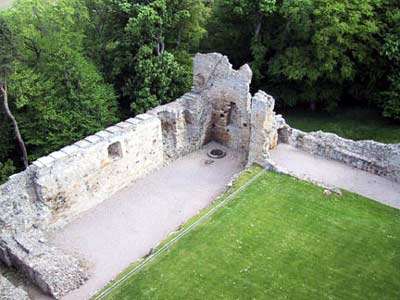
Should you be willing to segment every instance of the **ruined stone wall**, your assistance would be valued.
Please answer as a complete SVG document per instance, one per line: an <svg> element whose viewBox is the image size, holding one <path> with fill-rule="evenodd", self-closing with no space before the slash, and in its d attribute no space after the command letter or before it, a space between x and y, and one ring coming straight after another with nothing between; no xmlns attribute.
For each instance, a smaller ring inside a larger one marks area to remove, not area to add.
<svg viewBox="0 0 400 300"><path fill-rule="evenodd" d="M58 299L70 291L77 288L88 278L84 262L49 245L45 233L56 224L62 225L83 211L93 207L133 181L162 166L164 162L160 120L154 116L143 114L110 127L36 161L27 170L11 177L9 181L0 187L0 259L8 266L17 268L45 293Z"/></svg>
<svg viewBox="0 0 400 300"><path fill-rule="evenodd" d="M213 140L231 148L247 151L249 146L250 138L250 114L251 102L250 85L252 77L252 72L250 68L247 64L243 66L238 70L234 70L227 57L217 53L210 54L196 54L194 61L194 81L193 92L200 94L202 102L211 106L211 119L207 129L207 141Z"/></svg>
<svg viewBox="0 0 400 300"><path fill-rule="evenodd" d="M251 134L248 158L248 165L255 163L264 166L269 157L269 151L275 148L278 142L278 134L275 121L276 117L274 110L275 101L273 97L260 90L252 99L251 114Z"/></svg>
<svg viewBox="0 0 400 300"><path fill-rule="evenodd" d="M37 160L25 171L11 177L9 181L0 187L0 259L8 266L13 266L27 275L43 292L58 298L81 285L88 278L82 261L49 245L45 238L45 233L56 225L63 225L82 212L95 206L135 180L143 177L166 163L197 150L210 141L214 140L232 148L247 152L250 142L250 105L251 97L249 89L252 74L247 64L238 70L234 70L227 57L214 53L209 55L197 54L194 60L194 84L192 90L173 102L156 108L147 113L117 124Z"/></svg>
<svg viewBox="0 0 400 300"><path fill-rule="evenodd" d="M33 179L36 168L35 166L31 166L23 172L11 176L7 182L0 186L0 236L5 233L29 230L34 227L37 228L45 227L47 224L47 220L50 215L50 211L44 204L37 200Z"/></svg>
<svg viewBox="0 0 400 300"><path fill-rule="evenodd" d="M280 139L294 146L310 153L316 155L329 159L339 161L355 168L369 172L389 179L396 182L400 182L400 144L385 144L367 140L365 141L354 141L340 137L335 134L320 131L307 133L300 130L290 128L286 125L280 129Z"/></svg>
<svg viewBox="0 0 400 300"><path fill-rule="evenodd" d="M35 179L41 201L45 203L52 211L53 222L70 218L98 204L133 181L144 176L163 165L163 151L160 119L144 114L117 124L40 159L33 163L37 168Z"/></svg>
<svg viewBox="0 0 400 300"><path fill-rule="evenodd" d="M160 167L167 162L197 150L210 141L214 140L232 148L247 151L250 143L250 113L251 97L249 90L252 74L247 64L238 70L234 70L227 57L217 53L210 54L197 54L194 59L193 90L173 102L156 108L147 113L117 124L37 160L25 171L11 177L9 181L0 187L0 223L5 231L20 231L65 221L96 205L133 181Z"/></svg>
<svg viewBox="0 0 400 300"><path fill-rule="evenodd" d="M200 94L191 92L185 94L176 101L157 107L147 113L160 119L162 131L164 152L164 158L166 162L176 159L199 149L205 144L207 131L211 118L211 104L203 102Z"/></svg>
<svg viewBox="0 0 400 300"><path fill-rule="evenodd" d="M274 112L275 99L261 90L253 98L249 92L252 73L247 64L235 71L227 57L217 53L207 54L197 54L194 59L193 89L173 102L155 108L146 113L117 124L37 160L25 171L11 177L9 181L0 187L0 259L8 265L17 267L45 292L56 297L60 297L81 284L88 277L81 261L52 247L45 239L45 232L56 225L63 225L83 211L95 206L129 184L173 160L197 150L210 141L215 141L248 155L248 162L268 166L269 152L280 142L289 143L313 154L340 161L360 169L400 182L400 145L386 145L369 141L355 142L324 132L306 133L289 127L282 117Z"/></svg>

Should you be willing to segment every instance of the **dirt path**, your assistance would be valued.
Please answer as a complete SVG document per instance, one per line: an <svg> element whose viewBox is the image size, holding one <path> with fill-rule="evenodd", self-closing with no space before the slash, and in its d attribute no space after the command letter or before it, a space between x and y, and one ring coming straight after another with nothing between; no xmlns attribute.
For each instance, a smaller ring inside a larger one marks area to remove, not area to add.
<svg viewBox="0 0 400 300"><path fill-rule="evenodd" d="M216 161L208 166L204 163L208 158L206 154L206 149L217 144L209 144L205 149L182 158L174 162L170 165L138 181L128 188L123 190L90 211L84 213L76 220L51 237L52 241L64 250L82 254L92 265L91 271L93 275L87 283L79 289L71 293L62 300L78 300L86 299L116 276L132 263L145 255L171 232L176 230L180 225L206 207L222 193L234 174L238 173L243 167L241 155L230 150L225 158ZM34 295L33 299L48 299L40 295Z"/></svg>
<svg viewBox="0 0 400 300"><path fill-rule="evenodd" d="M272 159L280 166L300 176L305 175L319 182L348 190L380 202L393 207L400 208L400 185L384 178L356 169L350 167L339 162L324 159L317 157L288 145L284 144L279 144L277 149L271 152Z"/></svg>

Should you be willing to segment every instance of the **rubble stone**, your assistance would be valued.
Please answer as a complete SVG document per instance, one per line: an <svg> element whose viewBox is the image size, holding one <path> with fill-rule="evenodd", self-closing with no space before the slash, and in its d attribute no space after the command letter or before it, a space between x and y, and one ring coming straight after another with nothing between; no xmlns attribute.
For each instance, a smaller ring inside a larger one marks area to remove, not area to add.
<svg viewBox="0 0 400 300"><path fill-rule="evenodd" d="M58 299L70 291L77 288L85 282L88 277L82 263L76 258L65 254L53 247L49 246L43 234L37 230L34 230L7 236L3 235L0 241L0 258L9 267L13 266L20 270L35 284L45 293Z"/></svg>
<svg viewBox="0 0 400 300"><path fill-rule="evenodd" d="M20 288L13 285L10 281L0 274L0 295L2 300L29 300L28 295L24 290Z"/></svg>

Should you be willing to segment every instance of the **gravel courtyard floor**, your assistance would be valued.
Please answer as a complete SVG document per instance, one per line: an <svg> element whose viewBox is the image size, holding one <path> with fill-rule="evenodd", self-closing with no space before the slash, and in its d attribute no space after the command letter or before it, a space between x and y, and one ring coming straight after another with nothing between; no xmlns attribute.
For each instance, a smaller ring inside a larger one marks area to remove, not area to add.
<svg viewBox="0 0 400 300"><path fill-rule="evenodd" d="M180 225L206 207L222 193L233 176L243 169L243 158L240 153L229 150L225 158L217 159L211 164L205 164L207 150L216 146L224 148L216 143L210 143L203 149L182 158L143 179L137 181L129 187L119 192L93 209L84 213L76 220L52 236L51 240L59 247L65 250L82 256L88 260L91 264L90 270L92 275L88 282L79 289L70 293L63 300L87 299L136 260L144 256L170 233L178 229ZM34 295L34 299L49 299L41 295Z"/></svg>
<svg viewBox="0 0 400 300"><path fill-rule="evenodd" d="M310 178L319 182L345 189L396 208L400 208L400 184L391 181L364 171L352 168L342 163L317 157L286 144L279 144L277 148L271 152L271 158L280 166L296 175L301 177L305 175Z"/></svg>

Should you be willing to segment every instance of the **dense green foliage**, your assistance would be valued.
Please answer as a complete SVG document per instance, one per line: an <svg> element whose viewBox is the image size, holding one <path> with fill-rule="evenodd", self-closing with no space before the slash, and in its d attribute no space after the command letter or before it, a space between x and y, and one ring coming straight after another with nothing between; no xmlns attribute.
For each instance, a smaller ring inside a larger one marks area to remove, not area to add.
<svg viewBox="0 0 400 300"><path fill-rule="evenodd" d="M191 83L191 56L186 51L197 48L205 32L204 26L208 10L202 1L174 1L158 0L154 1L96 0L18 0L12 8L0 12L5 28L11 28L12 43L2 43L3 53L9 53L7 64L10 107L17 120L31 160L55 150L116 122L123 116L143 112L157 105L173 100L188 89ZM20 166L12 129L4 114L0 114L0 128L2 140L0 148L0 162L12 158Z"/></svg>
<svg viewBox="0 0 400 300"><path fill-rule="evenodd" d="M137 1L87 0L91 13L91 26L89 32L89 55L100 65L107 80L113 83L120 97L121 106L125 111L131 108L134 113L140 113L154 106L171 101L188 90L191 83L191 59L187 51L196 49L205 31L204 27L208 11L201 0L190 0L186 1L172 0Z"/></svg>
<svg viewBox="0 0 400 300"><path fill-rule="evenodd" d="M10 175L12 175L16 170L16 169L11 160L7 160L5 163L1 163L0 161L0 184L6 181Z"/></svg>
<svg viewBox="0 0 400 300"><path fill-rule="evenodd" d="M398 268L400 262L396 251L400 246L400 214L398 210L345 191L342 196L324 194L323 189L287 176L271 173L265 173L206 221L197 227L113 291L105 299L251 299L396 299L400 298Z"/></svg>
<svg viewBox="0 0 400 300"><path fill-rule="evenodd" d="M157 105L167 103L188 90L191 84L191 61L193 53L215 51L228 55L235 65L250 63L256 77L252 89L262 88L276 97L278 106L282 108L303 106L331 111L343 105L370 106L386 118L400 121L400 8L397 0L137 0L16 0L12 9L0 10L0 30L4 29L6 41L1 43L0 67L8 83L10 108L17 120L31 160L73 142L118 120L147 110ZM18 168L22 165L12 126L4 114L0 112L0 163L11 159Z"/></svg>
<svg viewBox="0 0 400 300"><path fill-rule="evenodd" d="M277 97L279 106L292 106L307 102L311 108L317 107L333 111L339 104L359 102L362 106L372 102L383 109L384 115L399 120L400 99L399 94L399 69L400 41L399 4L397 0L359 0L355 1L321 0L299 0L266 1L244 0L216 0L213 18L209 26L210 39L204 42L205 49L214 49L232 56L237 64L251 62L255 76L257 88L263 88Z"/></svg>
<svg viewBox="0 0 400 300"><path fill-rule="evenodd" d="M116 121L117 111L116 98L111 85L105 84L96 66L85 57L83 43L85 37L83 24L88 23L88 14L84 5L78 0L61 0L56 2L48 0L25 0L17 2L14 8L3 12L3 16L13 31L16 47L15 60L13 64L13 70L8 79L10 105L19 124L22 135L29 150L31 159L49 152L102 128L107 125ZM2 118L0 122L8 122Z"/></svg>

